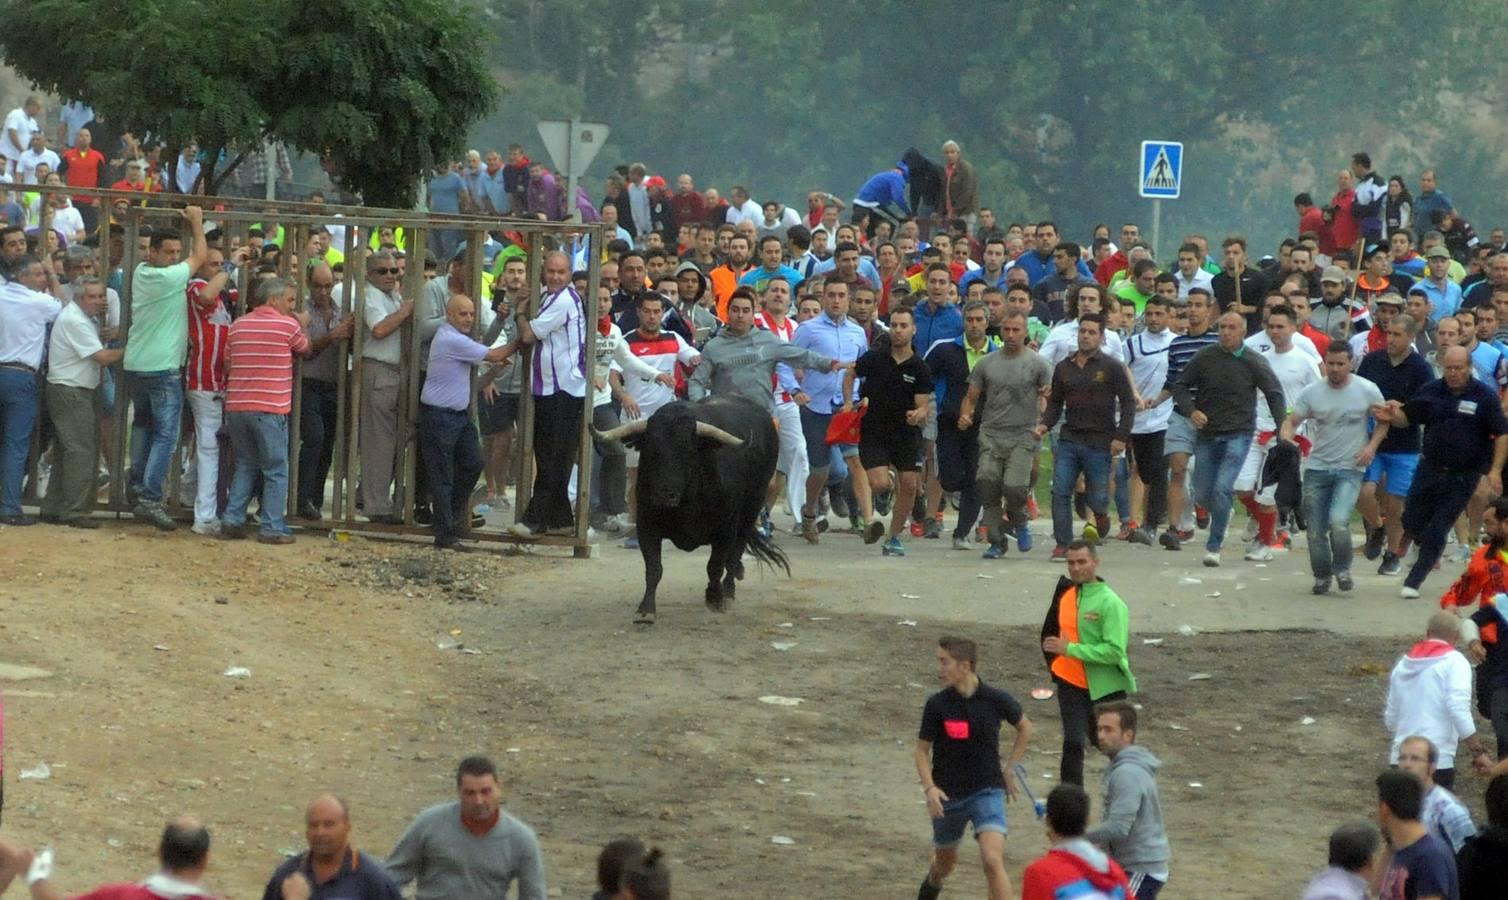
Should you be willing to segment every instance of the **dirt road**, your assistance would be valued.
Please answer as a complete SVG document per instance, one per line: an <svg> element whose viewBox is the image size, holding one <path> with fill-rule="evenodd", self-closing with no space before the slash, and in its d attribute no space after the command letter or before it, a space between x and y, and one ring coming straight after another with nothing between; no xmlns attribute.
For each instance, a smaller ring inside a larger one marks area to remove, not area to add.
<svg viewBox="0 0 1508 900"><path fill-rule="evenodd" d="M643 577L637 555L610 546L585 563L548 557L440 556L419 547L306 537L290 548L227 544L120 524L89 534L45 527L0 532L0 663L38 667L50 676L1 684L7 693L5 834L59 848L61 886L71 891L148 872L163 818L184 810L206 817L216 837L212 885L225 896L255 897L283 851L302 848L302 805L317 790L336 789L351 800L358 845L382 855L417 810L450 797L455 759L472 751L495 754L508 774L508 807L539 831L558 896L589 895L596 848L623 833L662 843L672 855L678 895L909 897L925 868L929 828L909 758L922 703L935 686L931 647L941 631L964 631L982 642L982 676L1020 696L1040 728L1029 763L1039 793L1056 783L1057 705L1026 699L1046 679L1034 635L1057 571L1042 552L993 564L919 540L906 560L883 560L852 538L829 535L817 549L786 538L795 578L751 573L732 612L717 617L701 607L702 556L668 556L658 626L629 625ZM1339 821L1370 817L1370 782L1386 758L1380 714L1386 671L1430 611L1391 597L1391 581L1363 576L1356 597L1309 598L1301 558L1190 571L1196 557L1120 546L1106 550L1104 573L1133 607L1132 662L1142 686L1143 742L1165 761L1160 780L1176 858L1167 898L1291 896L1324 860L1324 836ZM1008 852L1013 876L1046 845L1028 805L1013 804ZM949 894L979 896L978 868L961 867ZM43 761L52 769L47 781L17 779ZM1481 784L1466 776L1462 792L1480 809ZM1088 776L1095 796L1104 761L1091 760ZM766 695L801 699L794 707L760 702Z"/></svg>

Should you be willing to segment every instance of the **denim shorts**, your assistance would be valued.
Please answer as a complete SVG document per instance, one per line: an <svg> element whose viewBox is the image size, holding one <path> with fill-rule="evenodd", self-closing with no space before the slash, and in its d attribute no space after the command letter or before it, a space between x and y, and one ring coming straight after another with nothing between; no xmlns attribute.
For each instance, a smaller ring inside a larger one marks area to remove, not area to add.
<svg viewBox="0 0 1508 900"><path fill-rule="evenodd" d="M1000 788L988 788L963 798L946 801L943 805L944 811L943 817L932 819L933 839L934 847L941 849L955 848L962 842L967 824L972 823L976 841L982 832L997 832L1003 835L1007 833L1004 790Z"/></svg>

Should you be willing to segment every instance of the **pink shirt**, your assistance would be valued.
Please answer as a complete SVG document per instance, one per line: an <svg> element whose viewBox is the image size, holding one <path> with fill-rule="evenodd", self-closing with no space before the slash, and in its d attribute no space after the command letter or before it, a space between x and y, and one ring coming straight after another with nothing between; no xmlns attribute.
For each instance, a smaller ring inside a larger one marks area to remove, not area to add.
<svg viewBox="0 0 1508 900"><path fill-rule="evenodd" d="M291 410L293 371L293 355L308 350L309 342L298 321L279 312L269 304L259 307L230 325L226 354L230 369L225 407L227 412L260 412L287 415Z"/></svg>

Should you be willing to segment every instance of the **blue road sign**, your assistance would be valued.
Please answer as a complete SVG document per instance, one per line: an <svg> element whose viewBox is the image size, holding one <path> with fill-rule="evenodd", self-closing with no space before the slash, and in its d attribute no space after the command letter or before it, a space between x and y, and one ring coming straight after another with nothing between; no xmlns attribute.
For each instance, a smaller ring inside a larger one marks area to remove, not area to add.
<svg viewBox="0 0 1508 900"><path fill-rule="evenodd" d="M1171 199L1180 197L1183 146L1180 142L1158 141L1143 141L1141 145L1139 191L1141 198Z"/></svg>

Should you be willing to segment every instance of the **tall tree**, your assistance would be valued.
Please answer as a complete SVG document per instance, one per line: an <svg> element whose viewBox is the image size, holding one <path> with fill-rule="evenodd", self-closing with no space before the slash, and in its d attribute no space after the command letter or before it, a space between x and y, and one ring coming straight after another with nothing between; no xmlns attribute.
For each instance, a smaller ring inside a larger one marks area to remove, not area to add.
<svg viewBox="0 0 1508 900"><path fill-rule="evenodd" d="M0 0L0 54L22 75L41 88L65 98L84 100L118 127L159 137L173 150L194 139L207 152L206 180L212 192L245 149L270 138L321 156L346 187L376 206L412 206L420 178L439 162L454 157L470 126L490 110L500 94L484 63L485 50L474 10L445 0L332 0L316 6L292 0L132 0ZM228 163L215 172L223 152Z"/></svg>

